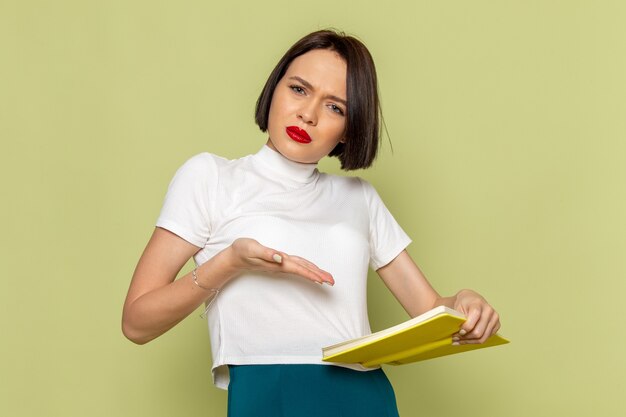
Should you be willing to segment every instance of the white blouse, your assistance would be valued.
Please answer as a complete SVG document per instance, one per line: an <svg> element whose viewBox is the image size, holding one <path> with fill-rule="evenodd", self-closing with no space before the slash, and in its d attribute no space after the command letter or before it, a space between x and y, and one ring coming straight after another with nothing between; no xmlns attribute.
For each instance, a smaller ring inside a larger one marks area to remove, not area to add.
<svg viewBox="0 0 626 417"><path fill-rule="evenodd" d="M188 160L176 173L170 184L157 224L202 249L193 257L199 266L240 237L253 238L268 247L307 259L333 275L335 286L320 285L298 276L253 272L243 273L226 284L209 310L208 318L213 364L213 381L218 388L227 389L229 381L228 364L330 364L322 361L322 347L371 333L367 312L366 286L368 265L375 270L392 261L411 241L389 212L373 187L364 179L320 173L316 165L293 162L265 145L255 154L230 161L209 153L201 153ZM352 364L333 364L361 370L366 368Z"/></svg>

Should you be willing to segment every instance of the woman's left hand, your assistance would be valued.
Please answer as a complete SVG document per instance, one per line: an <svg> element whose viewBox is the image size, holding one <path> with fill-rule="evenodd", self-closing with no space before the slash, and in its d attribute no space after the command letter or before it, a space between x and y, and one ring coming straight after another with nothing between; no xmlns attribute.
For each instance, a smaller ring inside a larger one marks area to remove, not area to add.
<svg viewBox="0 0 626 417"><path fill-rule="evenodd" d="M487 301L479 294L471 290L461 290L456 295L456 301L454 305L454 309L465 315L467 319L459 332L453 335L453 341L462 344L476 344L485 342L489 337L497 332L500 327L499 315Z"/></svg>

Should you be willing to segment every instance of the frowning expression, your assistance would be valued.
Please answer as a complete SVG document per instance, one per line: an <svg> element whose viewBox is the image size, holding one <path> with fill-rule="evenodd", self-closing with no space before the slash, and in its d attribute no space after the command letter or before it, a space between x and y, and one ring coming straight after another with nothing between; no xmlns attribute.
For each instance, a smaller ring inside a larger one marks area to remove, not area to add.
<svg viewBox="0 0 626 417"><path fill-rule="evenodd" d="M347 108L346 84L347 66L343 58L335 52L327 49L314 49L294 59L277 85L273 94L269 112L268 125L269 140L266 144L292 161L304 163L316 163L322 158L330 153L343 138L346 126Z"/></svg>

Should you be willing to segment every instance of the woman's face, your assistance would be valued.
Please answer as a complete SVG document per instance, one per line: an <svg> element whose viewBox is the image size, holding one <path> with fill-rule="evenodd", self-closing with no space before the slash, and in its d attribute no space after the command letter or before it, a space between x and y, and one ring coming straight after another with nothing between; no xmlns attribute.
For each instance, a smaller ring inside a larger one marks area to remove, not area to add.
<svg viewBox="0 0 626 417"><path fill-rule="evenodd" d="M271 101L268 124L269 137L267 145L292 161L304 163L316 163L322 158L330 153L343 138L346 124L346 82L347 66L344 60L334 51L323 49L314 49L294 59L289 66L285 74L276 87Z"/></svg>

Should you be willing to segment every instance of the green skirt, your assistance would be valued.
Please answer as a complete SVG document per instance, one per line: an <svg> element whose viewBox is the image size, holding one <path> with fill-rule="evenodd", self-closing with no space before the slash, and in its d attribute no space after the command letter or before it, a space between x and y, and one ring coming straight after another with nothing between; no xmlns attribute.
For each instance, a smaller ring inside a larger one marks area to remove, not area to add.
<svg viewBox="0 0 626 417"><path fill-rule="evenodd" d="M228 390L228 417L390 417L399 417L394 391L382 369L367 371L359 371L332 365L298 364L273 364L269 365L229 365L230 379Z"/></svg>

